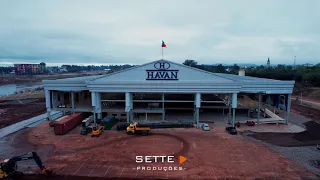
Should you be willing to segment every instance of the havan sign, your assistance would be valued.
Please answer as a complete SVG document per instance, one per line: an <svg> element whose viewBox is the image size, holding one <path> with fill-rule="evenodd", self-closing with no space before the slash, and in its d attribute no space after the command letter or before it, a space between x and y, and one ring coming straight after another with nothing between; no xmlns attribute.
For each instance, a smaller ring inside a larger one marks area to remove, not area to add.
<svg viewBox="0 0 320 180"><path fill-rule="evenodd" d="M147 76L146 80L178 80L178 71L180 70L169 70L169 69L171 65L167 62L158 62L154 64L154 66L155 70L146 70Z"/></svg>

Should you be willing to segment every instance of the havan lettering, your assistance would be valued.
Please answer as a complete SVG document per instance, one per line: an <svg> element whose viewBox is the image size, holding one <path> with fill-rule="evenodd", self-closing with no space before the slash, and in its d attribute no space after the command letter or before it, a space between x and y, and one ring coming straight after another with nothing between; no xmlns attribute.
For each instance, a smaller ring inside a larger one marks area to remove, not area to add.
<svg viewBox="0 0 320 180"><path fill-rule="evenodd" d="M157 79L174 79L179 80L177 79L178 75L178 71L172 71L174 72L170 71L171 72L165 71L160 72L158 71L156 72L152 71L148 71L147 74L147 80L155 79L159 80Z"/></svg>
<svg viewBox="0 0 320 180"><path fill-rule="evenodd" d="M146 70L147 76L146 80L179 80L178 78L178 74L179 70L172 70L170 69L171 65L170 64L166 62L162 63L160 62L158 62L154 64L154 70Z"/></svg>

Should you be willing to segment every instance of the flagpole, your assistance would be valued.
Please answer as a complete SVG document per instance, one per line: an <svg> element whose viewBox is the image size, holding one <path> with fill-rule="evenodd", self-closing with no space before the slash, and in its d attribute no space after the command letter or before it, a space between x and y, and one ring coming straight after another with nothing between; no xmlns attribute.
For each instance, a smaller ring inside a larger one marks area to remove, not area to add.
<svg viewBox="0 0 320 180"><path fill-rule="evenodd" d="M162 61L163 59L163 46L162 48Z"/></svg>

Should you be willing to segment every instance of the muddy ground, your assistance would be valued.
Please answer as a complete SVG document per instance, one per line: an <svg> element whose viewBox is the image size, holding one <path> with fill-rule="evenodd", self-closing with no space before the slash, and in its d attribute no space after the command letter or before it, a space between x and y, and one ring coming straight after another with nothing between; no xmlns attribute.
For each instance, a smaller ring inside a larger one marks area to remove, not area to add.
<svg viewBox="0 0 320 180"><path fill-rule="evenodd" d="M42 99L27 99L19 101L18 100L10 101L1 101L0 104L0 128L2 128L29 118L42 114L46 112L45 103L45 99L41 98Z"/></svg>
<svg viewBox="0 0 320 180"><path fill-rule="evenodd" d="M40 82L43 80L52 80L65 78L69 78L85 76L92 75L98 75L106 72L102 71L99 71L101 72L94 71L96 72L80 73L69 73L63 74L45 75L32 75L34 76L23 75L15 76L17 75L9 76L0 76L0 85L13 84L27 84Z"/></svg>
<svg viewBox="0 0 320 180"><path fill-rule="evenodd" d="M320 111L319 109L309 108L311 107L302 106L295 102L294 101L291 105L291 108L296 111L300 113L300 114L310 118L315 121L319 123L320 123Z"/></svg>
<svg viewBox="0 0 320 180"><path fill-rule="evenodd" d="M49 177L44 177L41 175L25 175L19 180L38 180L42 179L53 180L148 180L151 178L134 178L132 177L124 178L112 177L114 178L100 177L86 177L82 176L64 175L60 175ZM163 178L158 178L160 179L152 179L155 180L163 180ZM179 179L170 178L170 180L177 180ZM225 180L224 178L220 180ZM235 180L237 179L232 179Z"/></svg>
<svg viewBox="0 0 320 180"><path fill-rule="evenodd" d="M306 131L299 133L255 133L247 135L250 136L254 138L274 145L288 147L310 146L314 146L320 143L320 110L302 106L294 102L292 102L291 107L292 111L291 116L294 116L294 112L299 114L308 118L310 118L308 122L306 122L305 121L306 120L300 120L305 122L305 123L301 123L305 126L306 130ZM281 112L280 113L279 115L283 117L285 112L283 111L277 110ZM295 123L299 123L296 120Z"/></svg>
<svg viewBox="0 0 320 180"><path fill-rule="evenodd" d="M56 175L53 179L102 179L106 178L129 179L249 179L314 179L316 176L305 169L300 165L289 160L277 153L271 151L261 143L248 140L243 137L239 134L234 136L226 133L223 127L214 127L211 123L212 131L206 132L199 129L191 128L186 129L182 128L176 129L158 129L150 131L150 136L133 136L128 135L124 132L110 131L106 131L100 137L96 138L80 135L80 127L78 127L67 134L62 136L55 136L51 127L45 122L37 127L24 130L9 136L2 138L0 142L0 158L5 158L31 151L37 151L47 166L55 171ZM152 163L151 166L157 167L171 166L182 167L182 170L158 170L154 171L146 170L136 170L138 166L149 166L151 165L146 163L138 164L134 161L136 155L184 155L188 160L182 164L176 163ZM29 172L37 173L38 170L33 162L28 161L19 163L20 169ZM23 179L44 179L41 175L27 175Z"/></svg>
<svg viewBox="0 0 320 180"><path fill-rule="evenodd" d="M259 140L275 145L280 146L289 147L310 146L314 146L320 143L320 124L317 124L319 123L312 121L310 121L303 124L306 126L306 131L299 133L259 133L249 134L248 136L252 137Z"/></svg>

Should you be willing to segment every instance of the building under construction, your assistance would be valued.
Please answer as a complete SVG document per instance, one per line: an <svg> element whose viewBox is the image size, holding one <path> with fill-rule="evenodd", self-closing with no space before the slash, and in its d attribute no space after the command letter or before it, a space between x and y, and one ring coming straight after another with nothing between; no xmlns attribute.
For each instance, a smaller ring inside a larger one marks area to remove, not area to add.
<svg viewBox="0 0 320 180"><path fill-rule="evenodd" d="M81 77L53 80L43 80L46 99L46 105L48 116L52 110L79 112L92 112L96 119L100 119L107 115L112 115L129 122L136 121L191 121L197 124L202 121L214 121L229 122L233 125L238 121L245 121L249 119L260 123L264 123L277 121L277 123L287 123L289 118L291 97L295 81L284 81L250 77L246 76L244 70L240 69L239 75L235 75L219 73L212 73L166 60L159 60L106 75ZM262 101L267 102L276 108L281 108L286 110L286 117L283 119L276 115L272 110L260 105Z"/></svg>

